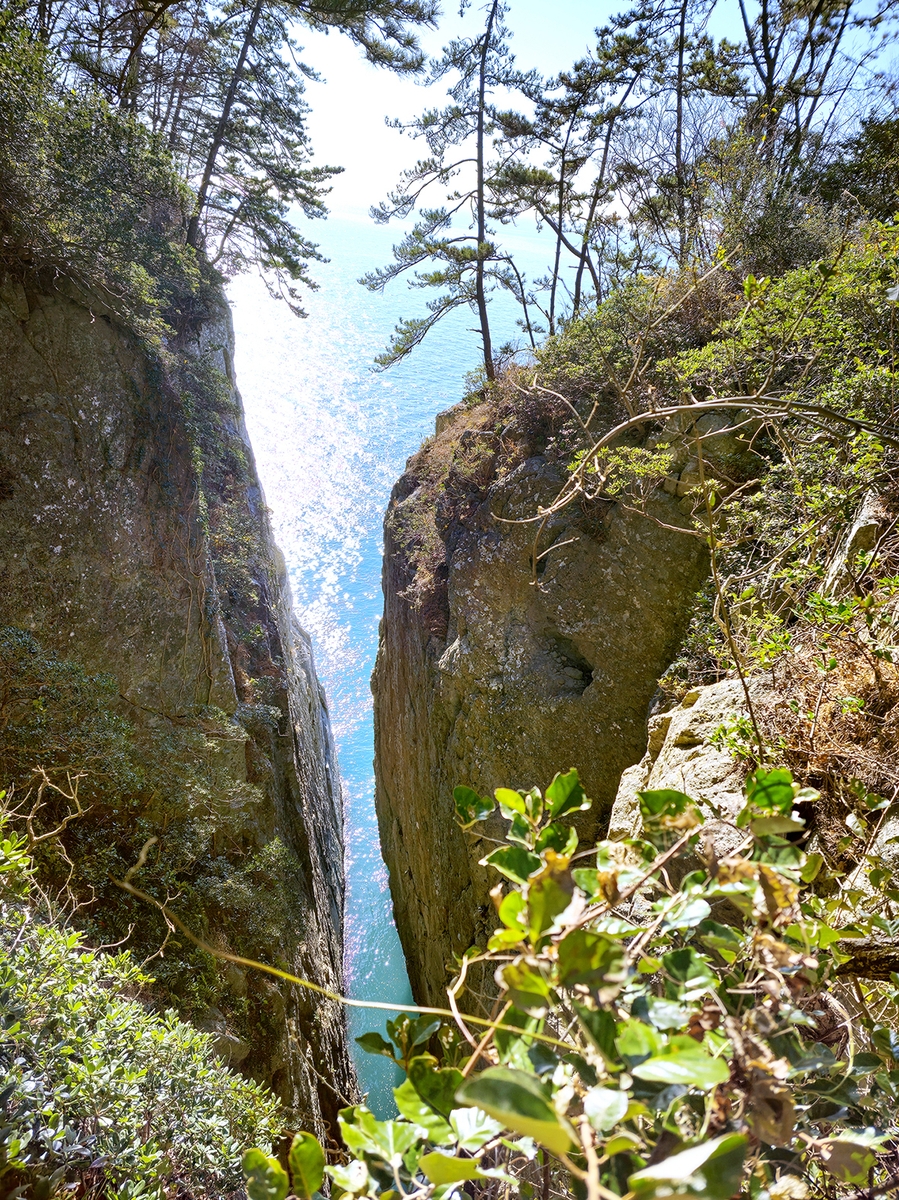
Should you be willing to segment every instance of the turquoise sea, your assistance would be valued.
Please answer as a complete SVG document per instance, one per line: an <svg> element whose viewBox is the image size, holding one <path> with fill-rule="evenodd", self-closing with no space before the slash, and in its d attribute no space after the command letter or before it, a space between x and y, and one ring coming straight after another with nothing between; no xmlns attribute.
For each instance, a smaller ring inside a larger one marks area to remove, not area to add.
<svg viewBox="0 0 899 1200"><path fill-rule="evenodd" d="M351 996L405 1004L411 1000L401 949L393 923L386 869L381 858L374 807L373 744L370 681L382 608L381 581L382 520L392 487L408 458L433 429L435 415L462 398L465 373L478 365L479 344L468 309L452 314L411 358L386 373L374 373L370 366L399 318L420 312L424 297L396 283L384 296L374 295L355 282L363 273L387 262L398 232L363 219L333 218L313 230L330 262L314 269L321 288L308 297L308 318L302 321L268 295L261 281L247 275L230 284L236 336L236 369L251 438L277 541L285 556L299 618L312 637L319 674L326 688L345 792L347 896L347 986ZM359 1053L357 1062L371 1105L385 1114L392 1104L393 1069L387 1060ZM514 305L500 297L493 307L496 343L517 338ZM380 1014L350 1009L351 1035L384 1026ZM542 260L538 237L516 239L520 261L535 268Z"/></svg>

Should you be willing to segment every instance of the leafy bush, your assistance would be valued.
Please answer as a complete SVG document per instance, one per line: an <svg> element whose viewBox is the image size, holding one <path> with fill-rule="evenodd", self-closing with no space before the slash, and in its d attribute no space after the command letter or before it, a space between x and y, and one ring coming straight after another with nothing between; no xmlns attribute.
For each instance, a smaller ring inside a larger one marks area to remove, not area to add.
<svg viewBox="0 0 899 1200"><path fill-rule="evenodd" d="M153 339L166 330L179 311L194 304L201 280L198 259L184 243L186 222L193 202L160 138L151 135L137 119L111 107L95 93L67 90L58 79L59 67L42 41L34 40L16 18L14 6L0 14L0 252L0 265L19 274L37 271L52 277L62 273L85 287L138 332Z"/></svg>
<svg viewBox="0 0 899 1200"><path fill-rule="evenodd" d="M271 1142L278 1129L278 1105L268 1091L230 1072L215 1058L210 1037L179 1021L173 1012L155 1016L136 997L149 980L125 954L109 955L87 950L77 934L48 918L31 883L33 868L22 837L7 830L5 817L0 825L0 1098L3 1114L0 1136L0 1192L36 1200L65 1193L75 1186L84 1197L221 1196L238 1188L240 1153L249 1142Z"/></svg>
<svg viewBox="0 0 899 1200"><path fill-rule="evenodd" d="M365 1049L392 1058L407 1075L395 1092L399 1117L379 1121L362 1105L344 1109L339 1122L350 1162L320 1168L295 1190L304 1197L320 1185L324 1168L341 1194L362 1197L485 1195L504 1185L526 1197L571 1189L576 1197L727 1200L739 1194L759 1200L877 1194L895 1178L894 1117L899 1085L897 1019L899 953L866 970L863 937L893 931L888 873L873 854L816 892L823 856L804 847L802 809L817 798L782 770L756 771L747 781L745 806L732 821L676 790L642 792L643 837L581 851L565 816L590 806L574 770L555 777L546 794L497 789L496 800L508 824L506 841L483 859L503 877L493 894L501 924L484 950L468 951L451 994L461 1009L467 995L475 1015L400 1017L388 1025L391 1043L374 1033L358 1039ZM255 1151L245 1161L251 1197L285 1196L289 1180L278 1164ZM461 827L471 830L494 811L495 803L461 786L454 795ZM495 1001L465 986L475 963L495 969ZM861 895L869 896L864 918L856 913ZM308 1134L295 1152L310 1157ZM854 997L841 977L855 976ZM861 983L866 974L887 982Z"/></svg>

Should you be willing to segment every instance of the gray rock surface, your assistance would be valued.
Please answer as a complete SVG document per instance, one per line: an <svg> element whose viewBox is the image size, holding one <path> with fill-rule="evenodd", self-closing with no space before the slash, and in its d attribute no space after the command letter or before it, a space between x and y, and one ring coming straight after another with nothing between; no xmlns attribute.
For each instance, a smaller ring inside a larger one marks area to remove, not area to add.
<svg viewBox="0 0 899 1200"><path fill-rule="evenodd" d="M233 377L230 315L224 301L205 323L171 349L180 362L207 357L224 372L225 401L203 411L204 398L178 389L162 364L102 308L65 289L35 293L8 279L0 290L0 623L31 631L46 649L116 678L123 712L152 754L164 754L165 739L210 705L226 714L231 732L209 750L210 801L214 811L211 852L226 884L231 867L277 843L285 848L284 866L263 882L279 913L279 943L261 947L292 972L332 989L342 990L342 798L326 707L307 639L294 619L282 560L273 545ZM300 1122L323 1133L356 1085L341 1008L267 977L221 967L222 1000L244 1024L216 1009L215 1034L228 1060L275 1088ZM241 919L211 907L209 937L227 949ZM241 560L244 544L254 547L251 559Z"/></svg>
<svg viewBox="0 0 899 1200"><path fill-rule="evenodd" d="M677 708L653 718L649 721L647 750L641 761L623 772L610 817L608 837L619 840L640 835L642 825L638 793L645 790L674 789L685 793L697 801L706 814L717 814L726 819L734 819L745 802L743 787L745 769L727 748L712 743L716 731L746 711L743 687L738 679L730 679L689 692ZM719 853L726 853L742 840L743 834L726 827L716 827L713 841Z"/></svg>
<svg viewBox="0 0 899 1200"><path fill-rule="evenodd" d="M532 581L533 524L514 524L552 502L565 475L540 455L526 459L445 519L437 500L437 519L444 557L431 592L416 606L415 568L396 533L419 505L430 458L483 434L465 429L470 416L459 406L437 423L438 433L410 463L394 491L385 529L385 611L374 678L377 810L397 922L417 1000L442 1002L452 956L487 937L496 919L487 894L497 877L477 863L492 847L487 839L461 832L454 820L452 788L464 783L487 795L498 786L547 786L555 771L577 767L595 807L578 825L583 838L595 838L604 831L622 771L643 756L648 704L678 643L706 569L704 544L687 533L683 499L656 489L643 515L624 503L601 501L571 507L550 520L541 539L537 586Z"/></svg>

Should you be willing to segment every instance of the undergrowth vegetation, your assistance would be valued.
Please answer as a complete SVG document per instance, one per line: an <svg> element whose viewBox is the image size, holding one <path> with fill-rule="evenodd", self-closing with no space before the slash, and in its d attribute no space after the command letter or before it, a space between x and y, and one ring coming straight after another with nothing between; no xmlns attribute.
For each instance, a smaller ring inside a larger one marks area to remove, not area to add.
<svg viewBox="0 0 899 1200"><path fill-rule="evenodd" d="M5 812L0 827L0 1188L2 1196L28 1196L36 1200L63 1195L129 1200L174 1196L194 1198L232 1194L240 1187L239 1156L252 1141L272 1142L280 1125L279 1107L270 1093L227 1070L214 1055L211 1037L180 1021L172 1010L159 1015L146 1005L145 990L152 981L126 951L118 954L94 952L60 918L34 881L34 868L25 835L14 831Z"/></svg>
<svg viewBox="0 0 899 1200"><path fill-rule="evenodd" d="M502 877L492 893L500 924L485 948L468 951L450 991L451 1010L399 1017L387 1026L391 1041L373 1033L358 1039L365 1050L394 1060L407 1077L394 1092L399 1116L380 1121L362 1104L342 1110L340 1124L349 1162L329 1165L308 1134L296 1142L292 1188L302 1198L316 1194L326 1171L339 1194L356 1197L543 1196L599 1198L729 1200L738 1195L768 1200L881 1195L897 1174L894 1125L899 1055L899 953L865 955L871 938L893 930L896 893L877 854L869 853L843 874L805 841L802 808L818 799L782 769L756 770L747 779L745 805L733 821L675 789L641 792L642 832L630 839L578 850L578 836L565 819L590 806L574 770L556 777L545 793L498 788L495 801L458 786L454 800L461 828L472 830L498 807L508 822L506 840L482 860ZM255 1150L244 1160L251 1200L287 1195L289 1178L277 1161ZM495 974L493 998L470 984L476 965Z"/></svg>

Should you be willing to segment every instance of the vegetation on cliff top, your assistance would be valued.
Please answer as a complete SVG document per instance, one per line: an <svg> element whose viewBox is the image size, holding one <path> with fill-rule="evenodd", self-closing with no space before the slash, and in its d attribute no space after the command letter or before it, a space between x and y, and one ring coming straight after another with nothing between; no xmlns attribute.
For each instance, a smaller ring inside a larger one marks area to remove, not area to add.
<svg viewBox="0 0 899 1200"><path fill-rule="evenodd" d="M745 805L733 820L676 790L641 792L642 830L623 843L606 841L582 851L565 818L589 806L575 771L556 776L546 793L498 788L495 802L461 786L454 793L462 829L472 829L498 806L509 824L506 840L483 859L503 877L492 893L500 924L487 946L467 951L451 989L452 1013L433 1009L389 1023L390 1042L373 1033L358 1040L365 1050L393 1059L407 1076L394 1092L399 1117L379 1121L362 1105L343 1109L339 1124L350 1162L325 1168L343 1195L437 1200L455 1193L641 1200L795 1200L882 1195L895 1179L894 1109L898 1090L899 951L880 952L866 940L892 930L896 892L877 853L869 852L842 878L803 844L803 809L817 799L782 770L756 770L747 780ZM287 1176L276 1161L255 1153L245 1158L251 1197L286 1196ZM305 1198L321 1185L325 1158L319 1153L317 1171L293 1187ZM847 1013L851 978L862 1010L854 1020ZM476 981L496 972L493 997ZM297 1151L311 1158L308 1137Z"/></svg>

